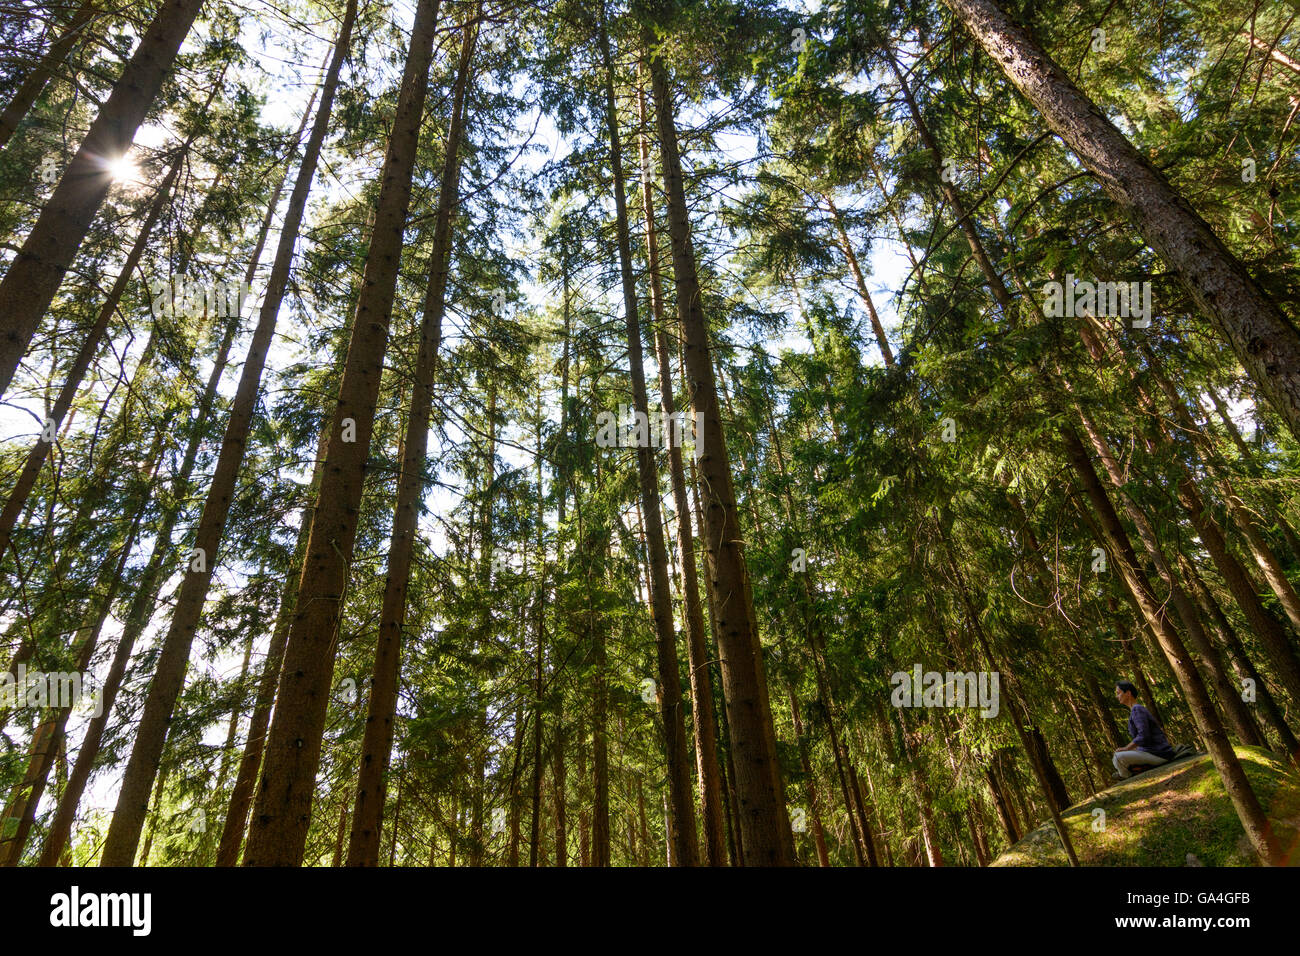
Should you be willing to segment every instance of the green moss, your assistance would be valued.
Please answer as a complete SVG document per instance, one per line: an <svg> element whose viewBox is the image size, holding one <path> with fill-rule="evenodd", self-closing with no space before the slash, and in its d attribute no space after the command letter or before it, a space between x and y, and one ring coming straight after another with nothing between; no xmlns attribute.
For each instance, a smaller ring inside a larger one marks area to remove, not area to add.
<svg viewBox="0 0 1300 956"><path fill-rule="evenodd" d="M1255 866L1256 859L1209 755L1202 755L1141 773L1067 809L1063 817L1082 866L1185 866L1190 852L1205 866ZM1300 866L1300 778L1275 756L1258 748L1239 746L1235 748L1248 780L1286 847L1291 864ZM1053 825L1048 821L1006 851L991 865L998 866L1065 866L1067 861ZM1093 811L1104 810L1104 818Z"/></svg>

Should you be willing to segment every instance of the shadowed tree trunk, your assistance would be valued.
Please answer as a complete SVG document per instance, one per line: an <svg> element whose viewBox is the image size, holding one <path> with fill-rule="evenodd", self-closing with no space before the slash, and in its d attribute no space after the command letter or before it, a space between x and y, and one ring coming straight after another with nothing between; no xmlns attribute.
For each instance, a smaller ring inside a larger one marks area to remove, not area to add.
<svg viewBox="0 0 1300 956"><path fill-rule="evenodd" d="M8 142L27 113L55 72L64 62L77 40L86 35L84 28L98 12L98 4L92 0L83 0L58 39L53 42L37 64L27 75L0 115L0 149Z"/></svg>
<svg viewBox="0 0 1300 956"><path fill-rule="evenodd" d="M1200 675L1195 670L1180 637L1168 623L1139 563L1127 535L1078 435L1068 426L1061 431L1067 456L1097 514L1108 550L1119 567L1129 595L1136 609L1155 636L1174 671L1240 821L1261 862L1275 866L1283 857L1282 849L1230 743Z"/></svg>
<svg viewBox="0 0 1300 956"><path fill-rule="evenodd" d="M699 858L681 687L654 448L650 444L650 421L635 280L632 269L630 235L619 129L613 82L613 61L603 3L600 14L599 37L604 68L603 85L607 133L615 199L617 240L634 411L646 416L647 430L639 435L636 450L641 507L644 519L649 579L649 596L656 638L660 704L671 809L668 842L674 847L673 862L680 866L697 866ZM675 438L669 425L668 443Z"/></svg>
<svg viewBox="0 0 1300 956"><path fill-rule="evenodd" d="M1152 249L1176 271L1200 310L1216 324L1264 395L1287 422L1293 434L1300 438L1300 332L1180 193L1175 190L1145 155L1139 152L1051 58L1025 29L1011 20L995 0L943 0L991 58L1135 224Z"/></svg>
<svg viewBox="0 0 1300 956"><path fill-rule="evenodd" d="M326 434L322 433L319 439L312 475L306 491L307 500L301 520L292 563L290 564L271 639L264 662L249 728L228 806L215 862L215 866L236 866L244 838L248 816L263 755L267 728L269 724L293 610L296 602L300 571L307 546L307 537L323 473Z"/></svg>
<svg viewBox="0 0 1300 956"><path fill-rule="evenodd" d="M723 823L721 775L716 742L718 728L709 666L708 645L701 601L693 531L691 527L691 504L687 493L681 446L669 440L668 455L682 584L685 633L687 639L697 771L704 836L705 864L711 866L726 865L725 829ZM672 380L672 357L668 342L653 199L648 120L644 90L638 87L638 107L642 130L639 136L648 269L662 409L666 420L672 422L677 411Z"/></svg>
<svg viewBox="0 0 1300 956"><path fill-rule="evenodd" d="M64 746L66 726L73 709L70 701L62 701L56 708L52 700L50 715L41 722L33 736L26 771L15 788L0 820L6 825L0 828L0 866L13 866L19 863L57 752ZM72 642L76 672L89 676L94 653L116 595L123 582L123 572L136 540L149 497L149 487L162 456L166 432L164 427L158 431L148 457L148 479L135 514L120 546L117 563L104 566L93 590L91 605L99 598L96 619L77 630ZM7 825L10 819L17 819L17 827L11 834Z"/></svg>
<svg viewBox="0 0 1300 956"><path fill-rule="evenodd" d="M108 326L120 303L151 240L153 231L170 198L192 141L192 136L179 150L150 207L148 214L93 324L85 333L81 346L66 372L58 396L48 414L42 434L52 435L60 429L80 388L85 374L98 351ZM40 437L30 450L18 478L8 496L0 517L0 556L8 550L11 534L46 461L55 444Z"/></svg>

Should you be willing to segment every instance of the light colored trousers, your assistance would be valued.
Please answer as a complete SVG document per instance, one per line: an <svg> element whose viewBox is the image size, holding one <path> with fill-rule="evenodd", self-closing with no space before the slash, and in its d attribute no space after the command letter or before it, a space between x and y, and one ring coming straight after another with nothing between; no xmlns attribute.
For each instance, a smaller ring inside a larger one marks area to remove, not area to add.
<svg viewBox="0 0 1300 956"><path fill-rule="evenodd" d="M1167 759L1139 749L1124 751L1116 751L1113 756L1113 764L1121 779L1129 779L1132 775L1129 768L1136 765L1155 766L1167 763Z"/></svg>

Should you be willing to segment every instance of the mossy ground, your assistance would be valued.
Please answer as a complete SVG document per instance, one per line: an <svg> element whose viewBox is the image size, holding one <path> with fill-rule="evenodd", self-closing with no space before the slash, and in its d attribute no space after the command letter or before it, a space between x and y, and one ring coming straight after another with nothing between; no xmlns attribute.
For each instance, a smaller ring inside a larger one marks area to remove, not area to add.
<svg viewBox="0 0 1300 956"><path fill-rule="evenodd" d="M1208 753L1148 770L1072 806L1063 815L1081 866L1186 866L1189 852L1204 866L1255 866L1256 859ZM1300 865L1300 777L1269 751L1240 745L1235 748L1250 783L1288 851L1289 865ZM1068 862L1054 828L1049 820L999 856L992 866L1065 866ZM1104 828L1093 830L1097 807L1105 811Z"/></svg>

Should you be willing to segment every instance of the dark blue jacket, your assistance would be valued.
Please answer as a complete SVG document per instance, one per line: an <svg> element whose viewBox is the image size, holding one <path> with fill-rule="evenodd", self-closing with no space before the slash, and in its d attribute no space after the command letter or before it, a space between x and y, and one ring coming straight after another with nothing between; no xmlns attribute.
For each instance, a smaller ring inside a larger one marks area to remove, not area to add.
<svg viewBox="0 0 1300 956"><path fill-rule="evenodd" d="M1141 703L1136 703L1131 708L1128 723L1128 731L1131 739L1136 741L1138 749L1168 759L1172 758L1174 750L1154 716Z"/></svg>

